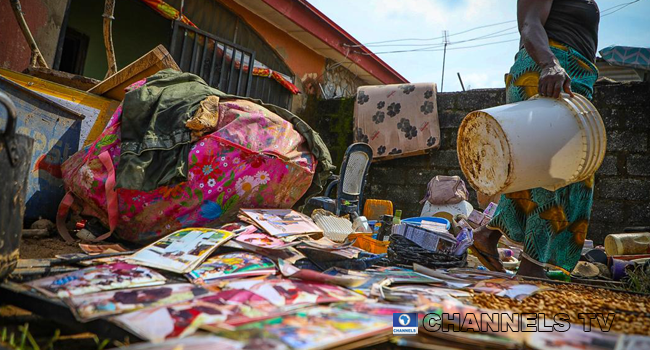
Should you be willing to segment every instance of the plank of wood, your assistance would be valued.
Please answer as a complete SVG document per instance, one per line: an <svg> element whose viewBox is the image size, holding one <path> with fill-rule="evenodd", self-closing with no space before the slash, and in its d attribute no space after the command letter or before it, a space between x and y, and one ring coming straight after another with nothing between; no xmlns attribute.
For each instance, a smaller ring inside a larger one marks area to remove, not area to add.
<svg viewBox="0 0 650 350"><path fill-rule="evenodd" d="M48 229L23 229L22 232L22 237L26 238L43 237L48 237L50 234Z"/></svg>
<svg viewBox="0 0 650 350"><path fill-rule="evenodd" d="M122 101L125 95L125 88L134 83L150 76L161 70L169 68L180 71L180 69L169 53L162 44L157 47L92 88L88 92L110 98L115 100Z"/></svg>
<svg viewBox="0 0 650 350"><path fill-rule="evenodd" d="M76 267L58 266L51 267L49 266L46 267L31 267L17 268L11 273L10 277L15 279L19 277L36 276L48 275L64 273L80 270Z"/></svg>
<svg viewBox="0 0 650 350"><path fill-rule="evenodd" d="M51 261L54 259L19 259L16 266L17 269L21 268L42 267L47 267L51 266Z"/></svg>
<svg viewBox="0 0 650 350"><path fill-rule="evenodd" d="M45 80L63 85L80 90L86 91L101 82L99 80L88 77L73 74L66 72L40 67L28 67L24 72L25 74Z"/></svg>

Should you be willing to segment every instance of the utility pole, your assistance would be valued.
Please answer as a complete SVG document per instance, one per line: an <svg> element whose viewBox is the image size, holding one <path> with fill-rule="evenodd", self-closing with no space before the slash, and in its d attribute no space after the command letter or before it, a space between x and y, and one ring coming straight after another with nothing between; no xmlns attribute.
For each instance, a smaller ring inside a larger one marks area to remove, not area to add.
<svg viewBox="0 0 650 350"><path fill-rule="evenodd" d="M440 92L443 92L444 82L445 65L446 53L446 48L449 42L448 37L449 35L448 30L443 30L443 41L444 45L443 56L442 77Z"/></svg>

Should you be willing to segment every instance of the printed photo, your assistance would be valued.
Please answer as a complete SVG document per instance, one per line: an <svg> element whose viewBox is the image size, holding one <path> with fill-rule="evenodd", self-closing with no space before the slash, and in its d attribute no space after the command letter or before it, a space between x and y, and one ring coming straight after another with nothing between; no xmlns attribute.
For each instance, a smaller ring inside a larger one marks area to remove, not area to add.
<svg viewBox="0 0 650 350"><path fill-rule="evenodd" d="M139 264L179 273L187 273L198 266L204 260L218 247L235 235L232 232L214 229L204 228L187 228L175 232L142 249L129 258Z"/></svg>
<svg viewBox="0 0 650 350"><path fill-rule="evenodd" d="M121 262L117 262L109 264L91 267L72 272L31 281L24 284L34 288L49 296L62 298L91 293L110 290L143 287L164 284L166 279L157 272L145 267Z"/></svg>
<svg viewBox="0 0 650 350"><path fill-rule="evenodd" d="M242 213L248 217L268 233L273 236L279 237L299 234L314 233L323 233L322 229L317 226L309 217L290 209L241 209Z"/></svg>
<svg viewBox="0 0 650 350"><path fill-rule="evenodd" d="M275 265L271 259L258 254L243 252L232 252L234 253L223 254L210 258L194 270L186 275L193 283L206 283L216 279L237 278L274 274L276 271Z"/></svg>
<svg viewBox="0 0 650 350"><path fill-rule="evenodd" d="M145 308L160 306L178 303L210 294L208 290L192 284L184 283L186 284L173 284L151 287L105 292L73 296L65 300L72 310L75 315L80 321L85 322L93 319L130 312Z"/></svg>

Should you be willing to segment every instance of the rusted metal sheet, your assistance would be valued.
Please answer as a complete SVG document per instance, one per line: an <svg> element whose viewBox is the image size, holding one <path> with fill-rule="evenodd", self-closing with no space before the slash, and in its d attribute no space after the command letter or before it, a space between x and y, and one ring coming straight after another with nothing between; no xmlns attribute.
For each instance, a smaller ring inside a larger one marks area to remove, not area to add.
<svg viewBox="0 0 650 350"><path fill-rule="evenodd" d="M25 220L35 220L41 217L54 220L59 203L63 197L64 193L61 170L61 164L79 149L81 124L83 116L0 76L0 91L6 93L15 105L17 113L17 133L29 136L34 139L34 143L29 172L25 211Z"/></svg>

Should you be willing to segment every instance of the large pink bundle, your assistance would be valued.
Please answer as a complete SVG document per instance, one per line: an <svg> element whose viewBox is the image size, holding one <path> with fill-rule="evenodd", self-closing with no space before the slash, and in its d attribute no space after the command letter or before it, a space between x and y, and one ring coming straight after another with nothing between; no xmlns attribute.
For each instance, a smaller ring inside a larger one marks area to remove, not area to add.
<svg viewBox="0 0 650 350"><path fill-rule="evenodd" d="M149 192L121 188L115 189L115 171L120 153L120 119L122 107L118 108L101 136L88 148L73 155L62 167L64 183L68 194L61 204L57 223L62 232L62 223L72 203L77 202L82 205L85 214L98 218L121 238L135 242L146 243L179 229L191 226L210 226L233 220L240 208L290 208L303 196L311 184L316 165L313 155L308 151L304 138L294 129L292 124L254 103L242 100L232 100L220 103L220 115L219 130L202 138L194 144L189 154L187 181L173 186L164 186Z"/></svg>

